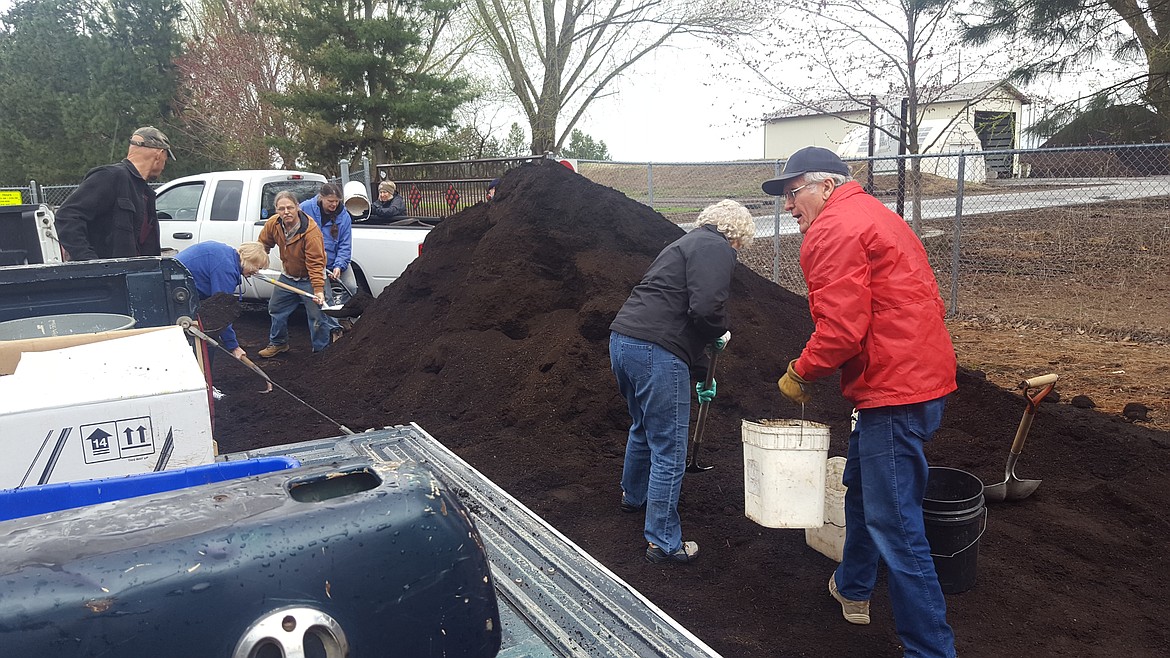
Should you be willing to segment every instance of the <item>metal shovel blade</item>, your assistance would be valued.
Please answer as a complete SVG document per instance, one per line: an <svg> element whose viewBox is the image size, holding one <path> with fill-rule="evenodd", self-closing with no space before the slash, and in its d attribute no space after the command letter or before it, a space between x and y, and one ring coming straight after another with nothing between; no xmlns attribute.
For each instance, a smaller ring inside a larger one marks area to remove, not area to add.
<svg viewBox="0 0 1170 658"><path fill-rule="evenodd" d="M1026 401L1026 406L1011 447L1005 468L1005 478L1004 482L984 487L984 500L990 502L1002 502L1006 500L1020 500L1029 496L1040 486L1041 480L1032 479L1024 480L1016 476L1014 470L1025 443L1039 404L1052 390L1058 378L1054 373L1023 381L1018 387L1023 390ZM1041 389L1034 395L1027 393L1030 389L1039 387Z"/></svg>
<svg viewBox="0 0 1170 658"><path fill-rule="evenodd" d="M1038 487L1042 481L1037 479L1019 479L1013 471L1019 454L1009 454L1005 474L1005 481L997 484L985 486L983 493L986 502L1002 502L1006 500L1019 500L1030 496Z"/></svg>

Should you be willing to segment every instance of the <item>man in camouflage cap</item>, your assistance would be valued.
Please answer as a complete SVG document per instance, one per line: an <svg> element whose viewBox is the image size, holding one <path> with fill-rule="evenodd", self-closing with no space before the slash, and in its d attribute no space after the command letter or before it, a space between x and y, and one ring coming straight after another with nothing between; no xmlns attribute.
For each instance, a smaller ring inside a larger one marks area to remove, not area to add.
<svg viewBox="0 0 1170 658"><path fill-rule="evenodd" d="M155 206L155 193L147 183L156 179L164 169L168 159L175 159L168 139L163 132L151 125L135 130L130 138L127 156L121 162L92 169L56 213L56 229L68 261L161 255L160 238Z"/></svg>

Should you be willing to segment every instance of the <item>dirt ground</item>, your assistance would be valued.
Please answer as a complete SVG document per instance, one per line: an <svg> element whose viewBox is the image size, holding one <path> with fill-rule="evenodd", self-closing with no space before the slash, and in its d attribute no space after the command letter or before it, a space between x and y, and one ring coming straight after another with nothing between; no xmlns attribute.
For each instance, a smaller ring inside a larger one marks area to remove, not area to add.
<svg viewBox="0 0 1170 658"><path fill-rule="evenodd" d="M225 357L215 360L215 383L227 396L216 404L215 434L222 452L335 436L339 429L307 405L356 430L415 421L725 656L901 656L883 580L879 578L869 627L846 624L824 587L835 563L806 546L802 530L766 529L745 518L741 422L799 415L775 390L775 379L812 332L806 301L740 266L732 284L733 342L719 362L719 395L712 407L702 454L714 470L686 476L679 505L685 539L699 542L703 554L694 565L653 566L643 560L642 516L618 511L620 469L629 419L607 364L608 323L655 254L682 232L641 205L551 165L512 170L502 181L496 202L477 205L442 223L428 238L422 254L337 343L320 355L311 355L303 315L293 316L290 351L266 361L255 357L268 338L264 310L248 308L235 323L241 344L266 372L305 403L278 391L262 395L259 376ZM1016 472L1044 483L1025 501L988 505L987 530L980 540L975 589L948 597L949 616L962 656L1163 656L1170 637L1157 604L1170 586L1166 539L1170 534L1170 436L1167 432L1165 347L1096 341L1080 335L953 322L951 327L962 368L941 429L927 449L932 464L967 470L989 484L1001 481L1008 448L1023 410L1022 397L1007 389L1024 377L1058 371L1060 402L1042 404ZM844 454L850 409L834 381L818 381L804 417L831 426L830 456ZM1150 422L1129 422L1118 412L1131 400L1150 406ZM1069 405L1075 395L1090 396L1098 411Z"/></svg>

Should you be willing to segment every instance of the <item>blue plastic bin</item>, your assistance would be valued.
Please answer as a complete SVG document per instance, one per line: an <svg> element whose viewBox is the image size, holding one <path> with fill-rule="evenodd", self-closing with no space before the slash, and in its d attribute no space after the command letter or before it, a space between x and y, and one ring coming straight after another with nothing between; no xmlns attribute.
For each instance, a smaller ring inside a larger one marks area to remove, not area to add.
<svg viewBox="0 0 1170 658"><path fill-rule="evenodd" d="M299 467L301 462L291 457L275 456L209 464L185 468L127 476L0 490L0 521L30 516L163 492L258 475Z"/></svg>

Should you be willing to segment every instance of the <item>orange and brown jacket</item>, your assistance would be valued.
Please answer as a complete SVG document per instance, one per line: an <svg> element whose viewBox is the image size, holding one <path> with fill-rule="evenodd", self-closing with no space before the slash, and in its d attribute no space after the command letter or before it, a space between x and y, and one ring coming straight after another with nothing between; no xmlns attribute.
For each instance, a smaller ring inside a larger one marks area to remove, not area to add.
<svg viewBox="0 0 1170 658"><path fill-rule="evenodd" d="M290 277L299 278L309 276L314 293L323 293L325 288L324 273L326 262L323 235L315 222L302 211L298 211L300 225L290 239L286 240L280 216L275 215L266 222L257 239L268 249L278 245L283 272Z"/></svg>

